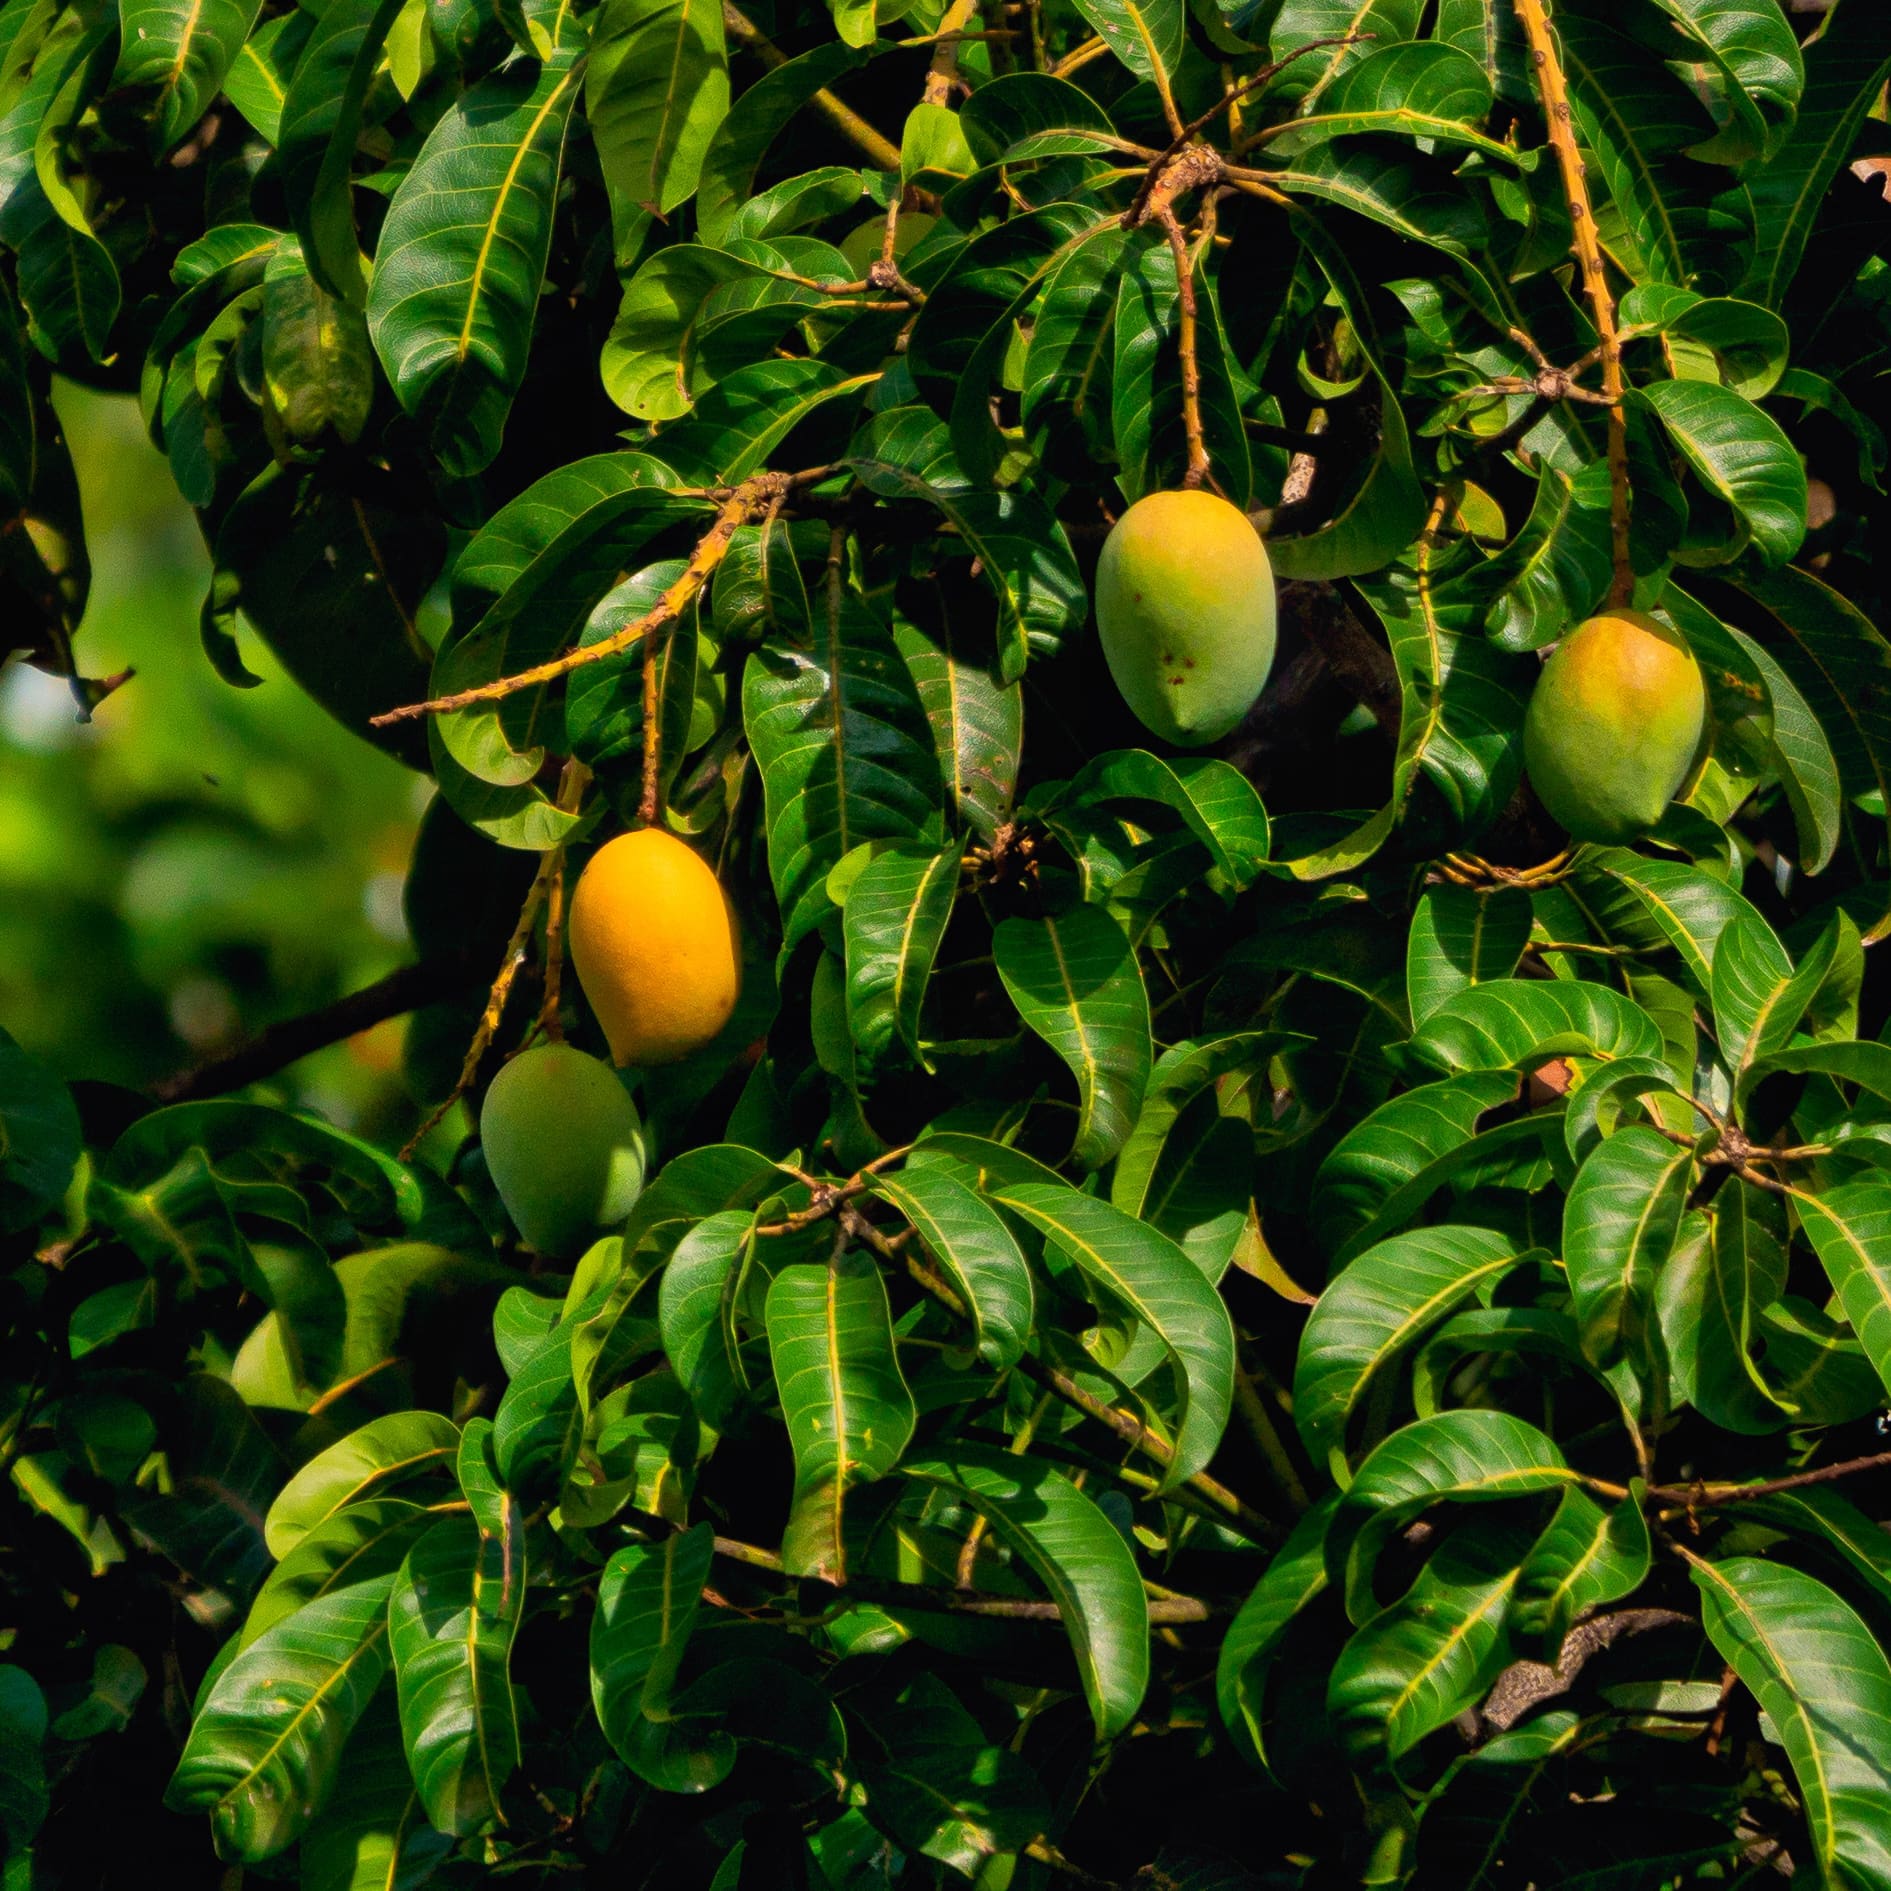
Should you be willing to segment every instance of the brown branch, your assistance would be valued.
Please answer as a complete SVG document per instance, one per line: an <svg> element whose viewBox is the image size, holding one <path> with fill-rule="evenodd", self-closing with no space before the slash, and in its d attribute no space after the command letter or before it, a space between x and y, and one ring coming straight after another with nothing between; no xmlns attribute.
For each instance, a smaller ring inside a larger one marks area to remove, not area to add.
<svg viewBox="0 0 1891 1891"><path fill-rule="evenodd" d="M1825 1484L1870 1471L1891 1468L1891 1451L1843 1461L1805 1472L1753 1484L1731 1485L1654 1486L1647 1494L1656 1501L1690 1510L1747 1501L1793 1490Z"/></svg>
<svg viewBox="0 0 1891 1891"><path fill-rule="evenodd" d="M1575 140L1564 74L1543 0L1512 0L1525 34L1552 145L1556 152L1573 227L1573 245L1599 340L1605 397L1609 400L1607 446L1611 483L1610 515L1613 568L1610 602L1619 605L1631 600L1634 580L1629 541L1630 499L1621 343L1582 159Z"/></svg>
<svg viewBox="0 0 1891 1891"><path fill-rule="evenodd" d="M682 574L667 588L651 611L619 631L595 643L580 646L555 659L492 682L438 698L402 706L369 719L377 727L430 714L445 714L483 702L500 700L522 690L556 681L578 668L622 653L654 630L676 618L697 595L726 555L736 530L753 519L791 485L826 476L831 469L821 468L797 475L759 474L743 482L724 500L711 527L698 544ZM646 670L651 656L646 648Z"/></svg>
<svg viewBox="0 0 1891 1891"><path fill-rule="evenodd" d="M400 968L368 986L313 1011L268 1026L247 1043L231 1051L179 1071L151 1085L151 1093L160 1103L173 1104L223 1095L271 1075L315 1051L346 1040L378 1024L477 985L478 975L469 958L459 954L428 959Z"/></svg>
<svg viewBox="0 0 1891 1891"><path fill-rule="evenodd" d="M959 45L968 22L978 10L979 0L953 0L939 24L936 44L929 67L922 96L922 103L944 106L949 104L954 84L958 78Z"/></svg>
<svg viewBox="0 0 1891 1891"><path fill-rule="evenodd" d="M822 88L809 101L829 122L870 158L876 168L898 172L901 167L900 150L830 90ZM723 17L726 31L772 69L787 63L788 58L749 17L729 0L724 0Z"/></svg>

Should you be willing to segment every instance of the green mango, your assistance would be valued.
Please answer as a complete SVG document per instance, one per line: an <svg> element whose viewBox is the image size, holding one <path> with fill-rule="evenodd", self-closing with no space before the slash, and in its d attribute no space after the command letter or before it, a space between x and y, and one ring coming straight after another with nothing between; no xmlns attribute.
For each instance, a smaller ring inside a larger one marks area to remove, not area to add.
<svg viewBox="0 0 1891 1891"><path fill-rule="evenodd" d="M1120 516L1105 543L1097 572L1097 621L1105 659L1118 689L1145 728L1179 747L1197 747L1217 741L1236 727L1265 687L1276 648L1276 598L1271 566L1262 540L1245 514L1217 495L1194 489L1147 494Z"/></svg>
<svg viewBox="0 0 1891 1891"><path fill-rule="evenodd" d="M600 1061L564 1044L544 1044L522 1052L505 1065L488 1089L481 1112L480 1131L488 1171L511 1218L528 1246L551 1257L573 1257L624 1222L642 1190L645 1166L643 1129L637 1107L616 1073Z"/></svg>
<svg viewBox="0 0 1891 1891"><path fill-rule="evenodd" d="M1589 618L1559 644L1537 678L1526 715L1523 747L1529 779L1547 811L1575 840L1622 844L1652 830L1687 777L1700 747L1706 712L1705 688L1697 661L1679 633L1642 612L1618 610Z"/></svg>

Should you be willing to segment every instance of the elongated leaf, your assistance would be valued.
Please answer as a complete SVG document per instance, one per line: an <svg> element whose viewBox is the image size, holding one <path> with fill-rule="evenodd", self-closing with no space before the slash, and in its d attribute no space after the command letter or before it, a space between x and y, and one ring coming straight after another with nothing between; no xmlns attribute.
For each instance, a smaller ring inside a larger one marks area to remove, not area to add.
<svg viewBox="0 0 1891 1891"><path fill-rule="evenodd" d="M1576 1054L1606 1058L1659 1057L1663 1048L1658 1029L1645 1012L1609 988L1575 980L1548 982L1505 980L1471 988L1438 1008L1414 1034L1413 1043L1419 1054L1442 1068L1465 1071L1508 1069L1561 1055Z"/></svg>
<svg viewBox="0 0 1891 1891"><path fill-rule="evenodd" d="M426 1506L398 1497L365 1500L333 1514L294 1544L263 1585L238 1636L239 1647L246 1647L274 1625L312 1602L358 1583L377 1580L398 1570L414 1542L436 1519Z"/></svg>
<svg viewBox="0 0 1891 1891"><path fill-rule="evenodd" d="M321 17L297 64L280 107L276 140L285 193L309 270L324 289L358 309L367 296L351 195L351 173L367 92L402 0L340 0Z"/></svg>
<svg viewBox="0 0 1891 1891"><path fill-rule="evenodd" d="M962 648L965 639L946 622L923 628L903 618L895 619L894 636L933 732L940 776L961 824L988 839L1010 810L1016 786L1022 739L1022 692L1019 684L1002 684L991 665Z"/></svg>
<svg viewBox="0 0 1891 1891"><path fill-rule="evenodd" d="M1838 1296L1849 1322L1884 1383L1891 1387L1891 1182L1872 1177L1846 1183L1818 1196L1799 1195L1795 1198L1803 1226Z"/></svg>
<svg viewBox="0 0 1891 1891"><path fill-rule="evenodd" d="M607 0L592 25L585 83L586 116L608 187L632 203L664 216L695 192L708 144L728 111L729 87L722 12L713 0Z"/></svg>
<svg viewBox="0 0 1891 1891"><path fill-rule="evenodd" d="M195 125L223 85L224 77L250 33L260 9L260 0L125 0L120 9L122 49L114 79L119 84L152 91L155 144L159 150L167 150Z"/></svg>
<svg viewBox="0 0 1891 1891"><path fill-rule="evenodd" d="M1423 1023L1439 1006L1469 987L1514 975L1533 922L1529 897L1515 887L1483 893L1445 883L1427 888L1419 904L1408 941L1407 982L1410 1011L1415 1025Z"/></svg>
<svg viewBox="0 0 1891 1891"><path fill-rule="evenodd" d="M344 1745L383 1678L388 1662L388 1601L397 1577L388 1573L319 1598L276 1624L223 1669L197 1715L165 1800L174 1810L208 1812L221 1854L253 1864L274 1855L299 1837L322 1809L335 1785Z"/></svg>
<svg viewBox="0 0 1891 1891"><path fill-rule="evenodd" d="M460 1428L438 1413L418 1411L392 1414L369 1422L304 1465L282 1490L269 1511L265 1532L270 1553L280 1560L322 1522L352 1504L385 1495L415 1480L450 1469L459 1449Z"/></svg>
<svg viewBox="0 0 1891 1891"><path fill-rule="evenodd" d="M713 1556L713 1533L705 1523L651 1545L625 1545L614 1552L599 1582L598 1605L590 1633L591 1691L598 1720L615 1750L641 1777L666 1790L701 1790L719 1783L735 1762L735 1741L727 1731L709 1724L696 1729L696 1739L687 1746L670 1714L670 1702L695 1621Z"/></svg>
<svg viewBox="0 0 1891 1891"><path fill-rule="evenodd" d="M1206 1466L1218 1445L1231 1408L1234 1370L1234 1329L1218 1293L1176 1243L1104 1202L1063 1185L986 1181L987 1192L1052 1240L1119 1305L1154 1331L1176 1366L1182 1401L1173 1457L1161 1484L1166 1490Z"/></svg>
<svg viewBox="0 0 1891 1891"><path fill-rule="evenodd" d="M924 1063L918 1028L925 992L958 888L960 849L956 844L939 851L893 848L873 859L850 887L842 916L848 976L847 1010L856 1050L869 1066L898 1041L911 1061Z"/></svg>
<svg viewBox="0 0 1891 1891"><path fill-rule="evenodd" d="M1827 1885L1865 1891L1891 1874L1891 1664L1868 1629L1844 1600L1814 1578L1782 1565L1751 1557L1714 1563L1692 1560L1707 1635L1769 1715L1793 1766L1812 1839L1812 1864Z"/></svg>
<svg viewBox="0 0 1891 1891"><path fill-rule="evenodd" d="M412 1891L426 1880L451 1849L452 1838L430 1826L407 1768L396 1703L384 1689L375 1700L348 1742L329 1807L306 1833L300 1853L302 1891Z"/></svg>
<svg viewBox="0 0 1891 1891"><path fill-rule="evenodd" d="M736 1209L713 1213L691 1227L675 1247L661 1273L657 1299L657 1314L664 1351L697 1412L712 1426L725 1429L735 1418L750 1390L735 1305L756 1219L752 1211Z"/></svg>
<svg viewBox="0 0 1891 1891"><path fill-rule="evenodd" d="M1327 1709L1356 1764L1395 1761L1424 1737L1478 1699L1510 1658L1509 1617L1528 1553L1528 1539L1514 1528L1469 1524L1452 1535L1425 1566L1406 1594L1363 1626L1347 1644L1335 1664L1328 1689Z"/></svg>
<svg viewBox="0 0 1891 1891"><path fill-rule="evenodd" d="M1314 1212L1321 1239L1338 1260L1346 1260L1370 1243L1370 1230L1391 1221L1390 1205L1415 1196L1420 1177L1439 1173L1438 1166L1471 1139L1483 1114L1515 1099L1518 1084L1509 1070L1471 1072L1420 1086L1384 1102L1348 1130L1325 1159L1315 1177Z"/></svg>
<svg viewBox="0 0 1891 1891"><path fill-rule="evenodd" d="M1773 757L1793 811L1803 866L1808 873L1819 873L1830 862L1838 842L1843 811L1838 767L1824 729L1801 692L1770 652L1731 625L1728 631L1761 674L1771 704Z"/></svg>
<svg viewBox="0 0 1891 1891"><path fill-rule="evenodd" d="M1517 1263L1522 1254L1514 1244L1490 1230L1466 1226L1414 1230L1377 1244L1351 1262L1319 1297L1301 1339L1294 1383L1294 1421L1316 1463L1343 1452L1348 1421L1376 1376L1419 1338Z"/></svg>
<svg viewBox="0 0 1891 1891"><path fill-rule="evenodd" d="M1516 1623L1520 1631L1543 1637L1545 1658L1554 1661L1570 1628L1590 1610L1632 1594L1649 1575L1652 1553L1647 1519L1634 1498L1606 1509L1584 1491L1566 1491L1551 1522L1532 1549L1522 1571L1516 1594Z"/></svg>
<svg viewBox="0 0 1891 1891"><path fill-rule="evenodd" d="M1349 1613L1356 1623L1371 1613L1371 1570L1378 1553L1392 1533L1420 1511L1445 1500L1476 1503L1569 1488L1579 1483L1554 1443L1537 1428L1504 1412L1461 1409L1414 1422L1386 1439L1369 1455L1345 1493L1326 1543L1328 1576L1344 1585Z"/></svg>
<svg viewBox="0 0 1891 1891"><path fill-rule="evenodd" d="M569 49L539 65L523 61L483 80L454 104L435 126L394 196L379 238L367 311L374 345L403 408L426 425L442 464L455 473L476 473L493 459L524 372L548 251L564 138L580 74Z"/></svg>
<svg viewBox="0 0 1891 1891"><path fill-rule="evenodd" d="M1585 1354L1601 1368L1626 1358L1651 1371L1657 1330L1653 1299L1656 1277L1672 1251L1693 1170L1692 1150L1670 1143L1651 1127L1631 1124L1604 1140L1588 1157L1570 1189L1564 1212L1564 1258Z"/></svg>
<svg viewBox="0 0 1891 1891"><path fill-rule="evenodd" d="M856 1253L839 1255L827 1266L791 1265L776 1276L767 1293L766 1318L770 1351L796 1468L793 1506L783 1541L784 1562L790 1570L838 1582L845 1580L844 1507L849 1490L892 1470L911 1437L915 1421L914 1401L900 1370L884 1284L872 1261Z"/></svg>
<svg viewBox="0 0 1891 1891"><path fill-rule="evenodd" d="M388 1600L389 1636L408 1763L430 1821L441 1830L461 1835L478 1830L499 1816L500 1793L519 1760L518 1714L508 1670L512 1644L524 1607L526 1578L523 1517L514 1498L501 1492L496 1531L468 1517L441 1520L411 1550Z"/></svg>
<svg viewBox="0 0 1891 1891"><path fill-rule="evenodd" d="M905 1478L947 1489L986 1518L994 1536L1031 1569L1059 1605L1099 1736L1107 1738L1130 1724L1147 1688L1149 1673L1148 1619L1141 1580L1127 1544L1091 1499L1043 1461L962 1444L947 1452L908 1460L900 1467Z"/></svg>
<svg viewBox="0 0 1891 1891"><path fill-rule="evenodd" d="M1686 1224L1656 1284L1665 1345L1672 1365L1677 1396L1693 1405L1713 1423L1738 1433L1759 1434L1779 1429L1786 1414L1754 1359L1764 1333L1763 1318L1784 1290L1787 1268L1782 1216L1766 1213L1758 1189L1733 1183L1713 1200L1711 1229Z"/></svg>
<svg viewBox="0 0 1891 1891"><path fill-rule="evenodd" d="M1030 1335L1034 1298L1030 1272L1013 1236L999 1215L947 1166L922 1164L875 1178L872 1189L903 1215L961 1296L975 1324L980 1356L999 1371L1016 1364Z"/></svg>
<svg viewBox="0 0 1891 1891"><path fill-rule="evenodd" d="M743 683L743 724L763 773L770 868L784 927L784 950L791 948L832 909L825 878L834 865L863 840L938 841L943 837L942 798L933 739L912 676L885 626L835 574L816 618L811 649L773 637L749 659Z"/></svg>
<svg viewBox="0 0 1891 1891"><path fill-rule="evenodd" d="M1805 535L1806 493L1804 465L1782 429L1768 415L1732 389L1704 381L1672 380L1653 383L1639 395L1656 410L1671 440L1698 477L1736 516L1766 565L1781 566L1796 553ZM1714 563L1740 549L1738 542L1714 558Z"/></svg>
<svg viewBox="0 0 1891 1891"><path fill-rule="evenodd" d="M1266 1682L1275 1659L1300 1613L1328 1589L1324 1540L1342 1493L1333 1490L1301 1518L1229 1626L1219 1654L1216 1677L1217 1702L1221 1718L1238 1743L1244 1744L1265 1769L1269 1764L1265 1727Z"/></svg>
<svg viewBox="0 0 1891 1891"><path fill-rule="evenodd" d="M1740 182L1757 240L1742 292L1774 308L1783 307L1838 169L1847 161L1855 134L1879 94L1891 63L1891 17L1868 0L1840 0L1804 56L1805 82L1793 131L1764 163L1751 166Z"/></svg>
<svg viewBox="0 0 1891 1891"><path fill-rule="evenodd" d="M1121 1148L1130 1133L1153 1063L1148 996L1134 952L1116 921L1097 907L1081 906L1063 914L1036 919L1015 917L1002 921L993 932L993 953L1005 988L1027 1025L1059 1054L1075 1076L1079 1102L1072 1157L1086 1168L1098 1168Z"/></svg>

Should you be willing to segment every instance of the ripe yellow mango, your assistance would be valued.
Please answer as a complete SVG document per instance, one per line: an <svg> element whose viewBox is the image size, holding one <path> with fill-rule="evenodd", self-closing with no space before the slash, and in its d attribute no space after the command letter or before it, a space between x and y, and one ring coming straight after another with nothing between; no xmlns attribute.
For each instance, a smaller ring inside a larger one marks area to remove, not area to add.
<svg viewBox="0 0 1891 1891"><path fill-rule="evenodd" d="M713 1039L732 1015L740 991L741 955L735 916L713 872L687 844L659 829L647 828L621 835L601 848L582 872L571 903L568 942L579 980L619 1065L652 1066L681 1060Z"/></svg>
<svg viewBox="0 0 1891 1891"><path fill-rule="evenodd" d="M1623 608L1589 618L1559 644L1536 680L1526 714L1524 754L1528 776L1545 808L1577 841L1628 842L1654 827L1688 774L1700 744L1706 710L1704 682L1693 653L1678 633L1645 614Z"/></svg>
<svg viewBox="0 0 1891 1891"><path fill-rule="evenodd" d="M1097 621L1105 658L1119 692L1148 730L1181 747L1201 746L1219 739L1235 728L1264 688L1276 648L1276 598L1270 562L1260 536L1240 509L1211 492L1182 490L1148 494L1121 515L1104 544L1097 575Z"/></svg>
<svg viewBox="0 0 1891 1891"><path fill-rule="evenodd" d="M480 1117L481 1142L489 1174L525 1244L544 1255L573 1258L624 1222L641 1191L646 1167L642 1124L634 1102L615 1073L598 1060L568 1045L547 1043L523 1051L503 1067L487 1090Z"/></svg>

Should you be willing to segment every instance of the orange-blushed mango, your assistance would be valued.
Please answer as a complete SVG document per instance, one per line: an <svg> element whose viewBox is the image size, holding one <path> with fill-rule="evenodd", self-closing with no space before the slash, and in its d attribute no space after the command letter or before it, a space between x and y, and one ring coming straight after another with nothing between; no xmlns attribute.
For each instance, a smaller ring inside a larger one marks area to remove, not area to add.
<svg viewBox="0 0 1891 1891"><path fill-rule="evenodd" d="M646 1164L640 1114L617 1074L599 1060L565 1044L541 1044L518 1054L501 1069L487 1091L480 1117L481 1143L490 1175L504 1205L528 1247L548 1256L573 1257L623 1223L641 1192Z"/></svg>
<svg viewBox="0 0 1891 1891"><path fill-rule="evenodd" d="M741 955L735 916L713 871L689 846L661 829L645 828L616 837L597 852L581 874L570 908L570 951L581 985L619 1065L650 1066L680 1061L716 1037L732 1014L740 991Z"/></svg>
<svg viewBox="0 0 1891 1891"><path fill-rule="evenodd" d="M1688 773L1698 749L1705 719L1705 687L1695 656L1678 633L1644 613L1620 608L1588 619L1558 645L1536 680L1526 714L1524 752L1529 778L1548 813L1577 840L1620 844L1654 828Z"/></svg>
<svg viewBox="0 0 1891 1891"><path fill-rule="evenodd" d="M1113 526L1100 557L1096 593L1099 636L1112 678L1129 706L1149 731L1179 746L1196 747L1216 741L1236 727L1266 685L1276 646L1276 591L1266 549L1250 520L1227 500L1206 491L1182 490L1148 494L1130 507Z"/></svg>

